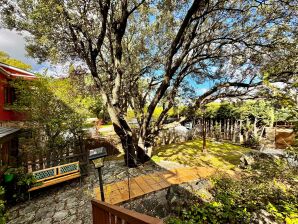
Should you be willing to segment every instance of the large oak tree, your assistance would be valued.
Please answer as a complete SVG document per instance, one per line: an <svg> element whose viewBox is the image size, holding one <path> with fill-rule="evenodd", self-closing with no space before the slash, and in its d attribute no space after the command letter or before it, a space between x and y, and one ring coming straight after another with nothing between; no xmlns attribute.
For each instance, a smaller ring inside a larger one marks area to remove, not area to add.
<svg viewBox="0 0 298 224"><path fill-rule="evenodd" d="M273 49L280 43L280 37L288 35L292 30L282 30L290 28L295 20L295 13L296 1L262 0L206 0L180 1L170 0L164 1L154 0L150 1L142 0L21 0L12 1L6 0L2 7L2 13L7 27L29 32L27 50L30 55L43 61L48 60L55 62L61 62L71 60L82 62L88 68L108 109L115 131L119 136L126 154L126 162L129 166L133 166L148 159L146 151L165 121L168 111L174 106L176 96L188 87L195 81L201 83L207 80L230 80L234 82L240 81L245 83L247 79L240 74L230 73L225 72L228 65L258 65L262 61L268 58ZM139 124L136 140L125 117L128 108L132 108ZM152 116L157 106L163 106L163 111L156 120L152 120Z"/></svg>

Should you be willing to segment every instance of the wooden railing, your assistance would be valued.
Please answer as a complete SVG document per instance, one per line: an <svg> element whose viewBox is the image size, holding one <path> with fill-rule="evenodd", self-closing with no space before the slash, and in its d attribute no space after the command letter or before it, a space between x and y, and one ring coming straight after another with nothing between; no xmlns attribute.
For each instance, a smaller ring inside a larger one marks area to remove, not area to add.
<svg viewBox="0 0 298 224"><path fill-rule="evenodd" d="M122 207L117 206L113 205L100 201L96 200L92 200L92 202L93 224L162 224L163 222L162 220L143 214L138 213L134 211L129 210Z"/></svg>

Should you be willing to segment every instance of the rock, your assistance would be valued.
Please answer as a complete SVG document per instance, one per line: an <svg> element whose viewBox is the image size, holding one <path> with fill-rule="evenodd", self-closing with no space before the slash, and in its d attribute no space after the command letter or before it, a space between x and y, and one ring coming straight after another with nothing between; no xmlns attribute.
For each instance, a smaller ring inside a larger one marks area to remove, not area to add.
<svg viewBox="0 0 298 224"><path fill-rule="evenodd" d="M45 219L40 220L42 221L35 222L32 224L51 224L52 223L52 219L51 218L47 218Z"/></svg>
<svg viewBox="0 0 298 224"><path fill-rule="evenodd" d="M77 198L70 198L66 200L66 208L69 209L77 206L78 202L77 204Z"/></svg>
<svg viewBox="0 0 298 224"><path fill-rule="evenodd" d="M252 216L252 223L259 224L278 224L278 223L274 221L274 217L269 213L265 210L262 209L258 212L260 213L253 213Z"/></svg>
<svg viewBox="0 0 298 224"><path fill-rule="evenodd" d="M36 209L35 205L31 206L28 206L23 209L20 209L19 211L19 215L22 216L23 216L31 212L36 210Z"/></svg>
<svg viewBox="0 0 298 224"><path fill-rule="evenodd" d="M200 189L196 192L194 193L199 197L201 201L206 202L210 202L214 200L212 199L214 199L212 195L208 190L204 189Z"/></svg>
<svg viewBox="0 0 298 224"><path fill-rule="evenodd" d="M55 210L58 211L64 210L65 204L64 202L61 202L55 205Z"/></svg>
<svg viewBox="0 0 298 224"><path fill-rule="evenodd" d="M244 154L240 159L241 162L240 165L243 169L244 168L248 166L251 166L255 161L253 154Z"/></svg>
<svg viewBox="0 0 298 224"><path fill-rule="evenodd" d="M123 207L136 211L140 213L145 214L156 217L162 218L166 217L169 213L168 202L166 198L167 193L167 189L164 189L159 191L148 194L141 198L136 199L126 203L122 204Z"/></svg>
<svg viewBox="0 0 298 224"><path fill-rule="evenodd" d="M249 167L255 163L259 158L266 159L274 161L275 160L282 160L286 161L289 166L294 167L298 167L298 156L296 153L292 152L286 152L282 150L276 149L264 149L261 151L254 150L243 155L240 159L240 168L245 168Z"/></svg>
<svg viewBox="0 0 298 224"><path fill-rule="evenodd" d="M166 197L168 202L168 206L173 212L178 211L180 211L182 208L190 206L193 202L193 201L198 199L198 197L190 191L188 190L189 188L189 186L175 185L170 186L168 189Z"/></svg>
<svg viewBox="0 0 298 224"><path fill-rule="evenodd" d="M46 217L47 218L52 218L55 213L53 211L51 212L47 212Z"/></svg>
<svg viewBox="0 0 298 224"><path fill-rule="evenodd" d="M69 224L79 223L77 221L78 219L76 215L71 215L73 216L70 216L65 219L64 219L62 223Z"/></svg>
<svg viewBox="0 0 298 224"><path fill-rule="evenodd" d="M54 221L61 221L65 219L67 217L68 213L68 212L64 210L65 211L59 211L55 213L53 217Z"/></svg>
<svg viewBox="0 0 298 224"><path fill-rule="evenodd" d="M36 212L35 216L36 220L40 220L45 218L45 216L46 218L50 210L48 209L50 208L44 207L46 208L41 208Z"/></svg>
<svg viewBox="0 0 298 224"><path fill-rule="evenodd" d="M76 214L76 209L72 208L74 209L70 209L69 212L69 214L72 215Z"/></svg>
<svg viewBox="0 0 298 224"><path fill-rule="evenodd" d="M35 212L33 211L29 213L28 213L24 216L24 220L27 220L25 221L29 223L32 222L32 220L33 220L35 216Z"/></svg>

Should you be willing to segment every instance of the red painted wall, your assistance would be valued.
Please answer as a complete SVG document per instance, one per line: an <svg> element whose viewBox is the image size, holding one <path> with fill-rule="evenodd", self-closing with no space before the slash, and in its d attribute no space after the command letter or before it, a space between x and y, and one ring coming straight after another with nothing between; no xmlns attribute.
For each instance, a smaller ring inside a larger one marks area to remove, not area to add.
<svg viewBox="0 0 298 224"><path fill-rule="evenodd" d="M24 113L20 113L12 110L7 107L5 107L5 87L7 87L9 86L8 81L15 77L12 77L14 76L8 77L0 72L0 121L19 121L24 120L26 119L26 115ZM28 75L25 73L23 73L19 71L16 71L10 68L1 67L1 64L0 66L1 68L12 74L21 74ZM37 77L33 76L32 77L32 78L27 76L25 79L34 79Z"/></svg>

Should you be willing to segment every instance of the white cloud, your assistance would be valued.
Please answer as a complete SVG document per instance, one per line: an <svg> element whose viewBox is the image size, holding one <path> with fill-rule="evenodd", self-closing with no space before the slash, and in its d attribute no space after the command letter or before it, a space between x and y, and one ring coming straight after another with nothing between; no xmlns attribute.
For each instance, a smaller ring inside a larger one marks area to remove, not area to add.
<svg viewBox="0 0 298 224"><path fill-rule="evenodd" d="M208 91L208 89L206 88L199 88L197 91L197 93L201 95Z"/></svg>
<svg viewBox="0 0 298 224"><path fill-rule="evenodd" d="M24 32L21 36L21 33L13 30L12 31L7 29L0 29L0 50L6 52L12 57L22 61L26 63L31 64L33 68L38 67L37 62L33 59L26 56L26 52L25 47L26 41L24 37Z"/></svg>
<svg viewBox="0 0 298 224"><path fill-rule="evenodd" d="M0 51L3 51L7 53L13 58L15 58L24 62L32 66L32 72L39 73L44 73L47 68L47 73L48 75L57 76L63 76L63 75L67 74L68 69L68 65L60 65L54 66L47 63L38 64L36 60L27 56L27 53L25 49L26 41L25 39L26 33L23 32L21 33L14 30L2 29L0 29Z"/></svg>

